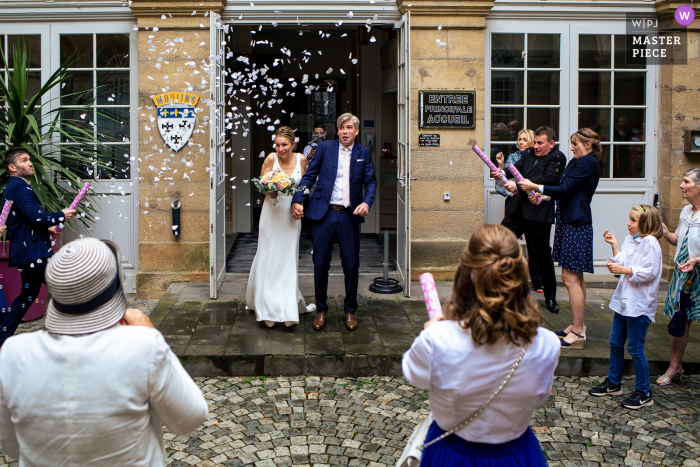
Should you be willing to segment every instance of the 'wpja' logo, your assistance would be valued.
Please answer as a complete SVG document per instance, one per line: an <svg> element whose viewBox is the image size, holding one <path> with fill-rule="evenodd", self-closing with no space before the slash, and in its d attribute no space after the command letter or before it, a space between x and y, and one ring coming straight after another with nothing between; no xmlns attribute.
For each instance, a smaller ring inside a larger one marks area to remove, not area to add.
<svg viewBox="0 0 700 467"><path fill-rule="evenodd" d="M675 10L674 16L675 20L678 24L682 26L686 26L691 25L695 18L694 10L690 6L686 5L682 5Z"/></svg>

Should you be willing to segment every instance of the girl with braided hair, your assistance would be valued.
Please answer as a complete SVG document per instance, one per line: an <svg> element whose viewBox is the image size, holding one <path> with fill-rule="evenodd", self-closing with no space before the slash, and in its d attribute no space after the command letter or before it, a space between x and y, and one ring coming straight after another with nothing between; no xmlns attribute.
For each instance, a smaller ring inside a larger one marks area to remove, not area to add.
<svg viewBox="0 0 700 467"><path fill-rule="evenodd" d="M435 419L425 440L426 444L459 425L480 409L501 383L502 389L475 419L463 428L424 449L420 466L546 466L547 462L529 424L533 411L549 397L560 352L559 340L555 334L541 327L541 318L537 304L530 295L528 284L528 267L517 239L511 231L500 225L487 224L477 228L463 251L455 277L452 295L445 308L444 316L430 320L403 358L403 374L412 385L430 389L430 408ZM503 385L503 378L514 368L513 376ZM518 358L522 358L518 367L514 363Z"/></svg>

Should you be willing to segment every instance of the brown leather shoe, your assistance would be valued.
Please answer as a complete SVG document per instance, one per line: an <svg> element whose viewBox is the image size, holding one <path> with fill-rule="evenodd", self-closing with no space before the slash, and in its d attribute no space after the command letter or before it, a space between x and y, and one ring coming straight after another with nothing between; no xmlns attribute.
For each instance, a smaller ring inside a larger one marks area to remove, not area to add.
<svg viewBox="0 0 700 467"><path fill-rule="evenodd" d="M320 330L324 328L326 323L326 313L324 312L318 312L313 322L313 328L316 330Z"/></svg>
<svg viewBox="0 0 700 467"><path fill-rule="evenodd" d="M347 330L352 331L356 330L358 326L358 322L356 318L354 313L349 313L349 311L346 315L345 325Z"/></svg>

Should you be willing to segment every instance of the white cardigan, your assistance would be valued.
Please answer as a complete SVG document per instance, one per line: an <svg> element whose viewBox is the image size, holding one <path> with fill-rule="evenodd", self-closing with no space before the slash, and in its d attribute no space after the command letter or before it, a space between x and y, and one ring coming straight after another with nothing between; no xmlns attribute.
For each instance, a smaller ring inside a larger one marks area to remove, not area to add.
<svg viewBox="0 0 700 467"><path fill-rule="evenodd" d="M438 425L447 431L462 422L482 406L501 383L517 358L522 348L511 344L484 345L476 346L469 330L462 329L456 321L441 321L432 324L420 333L409 350L403 356L403 374L410 383L421 388L430 388L429 402L431 411ZM498 444L516 439L522 435L528 427L534 410L550 397L554 373L558 363L561 345L559 339L554 333L543 328L539 328L520 365L502 391L476 419L455 434L471 442Z"/></svg>
<svg viewBox="0 0 700 467"><path fill-rule="evenodd" d="M166 459L163 442L162 422L175 434L186 434L196 429L207 419L208 409L202 393L172 352L159 331L144 327L119 325L100 332L79 336L57 335L42 331L19 335L8 339L0 351L0 445L5 453L19 460L20 467L91 466L97 467L132 466L165 466Z"/></svg>
<svg viewBox="0 0 700 467"><path fill-rule="evenodd" d="M674 259L675 262L678 257L682 243L686 236L688 236L688 246L689 258L700 256L700 215L694 218L694 214L700 214L692 212L692 205L688 205L683 208L679 217L679 224L675 232L678 237Z"/></svg>

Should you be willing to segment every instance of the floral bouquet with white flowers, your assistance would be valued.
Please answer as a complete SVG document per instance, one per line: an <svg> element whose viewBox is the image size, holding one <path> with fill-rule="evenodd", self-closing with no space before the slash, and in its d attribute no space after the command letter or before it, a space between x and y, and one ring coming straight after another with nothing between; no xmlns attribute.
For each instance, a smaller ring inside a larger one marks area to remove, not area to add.
<svg viewBox="0 0 700 467"><path fill-rule="evenodd" d="M302 191L302 188L294 188L294 180L281 170L274 170L263 174L260 178L252 179L253 183L260 193L267 192L271 194L275 193L279 195L292 195L299 191Z"/></svg>

